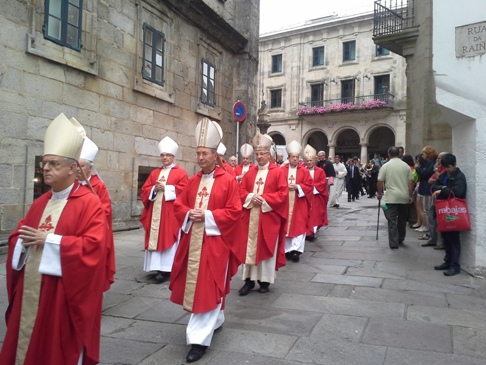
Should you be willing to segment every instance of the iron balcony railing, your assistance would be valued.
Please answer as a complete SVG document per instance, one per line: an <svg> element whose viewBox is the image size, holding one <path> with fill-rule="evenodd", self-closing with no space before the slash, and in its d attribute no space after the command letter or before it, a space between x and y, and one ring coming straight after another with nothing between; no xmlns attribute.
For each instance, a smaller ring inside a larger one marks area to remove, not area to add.
<svg viewBox="0 0 486 365"><path fill-rule="evenodd" d="M381 101L385 103L375 104L380 106L393 107L394 105L394 100L395 96L390 93L383 93L381 94L376 94L360 96L350 97L342 97L338 99L331 99L314 101L304 102L299 103L300 108L324 107L328 107L332 105L348 104L352 104L358 106L363 106L362 110L363 109L367 109L366 106L369 105L374 105L373 102L376 101Z"/></svg>
<svg viewBox="0 0 486 365"><path fill-rule="evenodd" d="M373 36L379 36L397 33L414 26L414 4L415 0L383 0L374 2L374 15Z"/></svg>

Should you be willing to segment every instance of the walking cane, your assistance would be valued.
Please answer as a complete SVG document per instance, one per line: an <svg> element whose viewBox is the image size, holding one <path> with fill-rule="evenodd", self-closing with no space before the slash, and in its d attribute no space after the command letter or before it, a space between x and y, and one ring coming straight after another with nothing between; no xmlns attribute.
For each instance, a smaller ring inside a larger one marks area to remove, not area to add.
<svg viewBox="0 0 486 365"><path fill-rule="evenodd" d="M381 206L381 199L378 199L378 212L377 223L376 236L376 240L378 240L379 223L380 214Z"/></svg>

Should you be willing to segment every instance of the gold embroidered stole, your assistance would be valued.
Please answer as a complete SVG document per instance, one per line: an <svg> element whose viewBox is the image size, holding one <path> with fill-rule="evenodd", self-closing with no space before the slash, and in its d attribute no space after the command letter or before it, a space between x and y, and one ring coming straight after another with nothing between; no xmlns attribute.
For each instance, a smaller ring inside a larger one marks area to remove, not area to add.
<svg viewBox="0 0 486 365"><path fill-rule="evenodd" d="M289 194L289 210L288 219L287 236L290 231L290 228L292 220L293 210L294 206L295 198L297 191L290 191ZM292 184L296 183L297 177L297 168L293 169L289 166L288 173L288 184Z"/></svg>
<svg viewBox="0 0 486 365"><path fill-rule="evenodd" d="M198 275L199 271L201 254L203 242L203 237L205 229L205 222L192 222L192 229L189 247L186 282L184 294L183 308L188 311L192 311L194 300ZM202 176L198 189L194 206L194 209L202 209L206 211L214 182L214 177L206 177Z"/></svg>
<svg viewBox="0 0 486 365"><path fill-rule="evenodd" d="M255 265L256 261L256 257L258 241L258 231L259 221L261 206L252 206L250 213L248 240L246 254L245 264L251 265ZM253 193L261 195L263 194L265 184L268 173L268 169L263 170L259 169L256 176L254 184Z"/></svg>
<svg viewBox="0 0 486 365"><path fill-rule="evenodd" d="M28 348L30 340L37 315L39 303L42 275L38 272L43 250L43 246L30 246L27 260L24 270L24 286L23 290L18 344L16 356L16 365L23 365ZM49 200L42 215L38 229L52 233L54 232L62 212L68 200Z"/></svg>
<svg viewBox="0 0 486 365"><path fill-rule="evenodd" d="M148 246L148 251L155 251L157 250L159 234L160 224L164 193L160 191L158 191L156 197L152 207L152 217L151 222L149 239ZM159 174L158 180L165 184L166 184L171 169L162 168Z"/></svg>

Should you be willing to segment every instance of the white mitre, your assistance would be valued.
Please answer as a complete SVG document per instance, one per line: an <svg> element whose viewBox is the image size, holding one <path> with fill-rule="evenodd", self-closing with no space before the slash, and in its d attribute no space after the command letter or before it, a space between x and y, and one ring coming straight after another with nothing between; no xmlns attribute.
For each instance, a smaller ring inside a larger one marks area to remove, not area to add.
<svg viewBox="0 0 486 365"><path fill-rule="evenodd" d="M158 149L160 154L164 153L173 155L174 157L177 153L179 145L172 139L170 137L166 136L160 141L158 145Z"/></svg>
<svg viewBox="0 0 486 365"><path fill-rule="evenodd" d="M79 160L84 141L86 135L83 127L73 118L70 120L62 113L52 121L46 131L44 139L44 155L54 155Z"/></svg>

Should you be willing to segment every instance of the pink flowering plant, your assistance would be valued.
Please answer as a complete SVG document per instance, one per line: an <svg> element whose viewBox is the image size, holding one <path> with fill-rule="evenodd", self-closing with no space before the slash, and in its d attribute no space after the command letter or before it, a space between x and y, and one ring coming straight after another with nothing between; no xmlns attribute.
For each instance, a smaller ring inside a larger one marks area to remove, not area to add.
<svg viewBox="0 0 486 365"><path fill-rule="evenodd" d="M331 113L336 112L342 112L358 110L364 110L377 109L386 106L388 102L381 100L377 99L371 101L365 102L361 104L348 103L334 104L330 104L326 106L317 106L307 107L305 106L300 108L297 113L297 116L310 115Z"/></svg>

